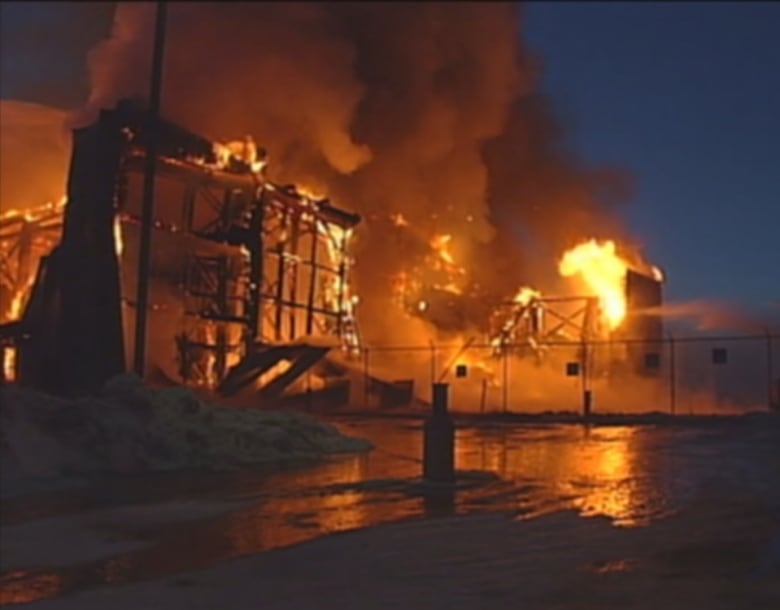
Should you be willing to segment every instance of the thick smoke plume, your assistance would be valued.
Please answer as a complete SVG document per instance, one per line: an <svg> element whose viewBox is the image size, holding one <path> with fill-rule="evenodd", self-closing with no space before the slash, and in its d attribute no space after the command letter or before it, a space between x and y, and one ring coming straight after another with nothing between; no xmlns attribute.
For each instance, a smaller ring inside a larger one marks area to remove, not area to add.
<svg viewBox="0 0 780 610"><path fill-rule="evenodd" d="M564 136L548 102L536 92L537 60L522 44L519 8L511 3L220 3L169 3L163 106L165 116L213 139L230 140L251 133L271 153L270 175L276 181L302 184L327 193L337 205L356 210L364 216L357 244L357 279L365 320L377 312L397 328L387 315L388 275L404 265L403 257L383 222L391 213L400 213L423 232L453 233L453 254L495 293L511 294L518 284L555 275L555 257L575 240L592 236L622 237L610 208L628 198L630 183L621 172L590 169L566 150ZM98 45L89 56L92 90L88 110L112 106L119 98L147 96L155 9L151 3L118 4L112 36ZM368 335L382 335L381 329L365 328Z"/></svg>

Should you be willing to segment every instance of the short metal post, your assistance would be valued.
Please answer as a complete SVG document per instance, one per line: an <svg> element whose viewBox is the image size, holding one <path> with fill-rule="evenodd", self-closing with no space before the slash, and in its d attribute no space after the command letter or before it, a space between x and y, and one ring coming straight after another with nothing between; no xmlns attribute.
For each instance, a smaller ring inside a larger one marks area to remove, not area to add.
<svg viewBox="0 0 780 610"><path fill-rule="evenodd" d="M670 366L669 376L670 406L670 411L673 416L676 412L676 357L675 340L671 335L669 336L670 354L669 366Z"/></svg>
<svg viewBox="0 0 780 610"><path fill-rule="evenodd" d="M583 417L587 418L591 415L592 407L592 394L591 390L587 389L583 391Z"/></svg>
<svg viewBox="0 0 780 610"><path fill-rule="evenodd" d="M505 344L502 351L503 363L502 361L503 369L502 395L503 403L502 408L504 413L508 412L509 392L509 383L508 350Z"/></svg>
<svg viewBox="0 0 780 610"><path fill-rule="evenodd" d="M448 391L449 385L445 383L434 383L432 387L433 397L433 407L432 412L425 422L423 430L423 477L427 482L442 483L453 483L455 479L455 454L454 425L448 410Z"/></svg>
<svg viewBox="0 0 780 610"><path fill-rule="evenodd" d="M766 339L767 381L767 406L770 411L774 409L774 402L773 371L774 367L772 337L768 329L766 331L765 329ZM778 402L780 402L780 395L778 398Z"/></svg>
<svg viewBox="0 0 780 610"><path fill-rule="evenodd" d="M364 408L368 408L369 404L370 395L369 380L369 348L365 347L363 351L364 383Z"/></svg>
<svg viewBox="0 0 780 610"><path fill-rule="evenodd" d="M432 386L437 382L436 375L436 349L435 345L432 340L430 343L431 355L430 370L431 378L431 382Z"/></svg>

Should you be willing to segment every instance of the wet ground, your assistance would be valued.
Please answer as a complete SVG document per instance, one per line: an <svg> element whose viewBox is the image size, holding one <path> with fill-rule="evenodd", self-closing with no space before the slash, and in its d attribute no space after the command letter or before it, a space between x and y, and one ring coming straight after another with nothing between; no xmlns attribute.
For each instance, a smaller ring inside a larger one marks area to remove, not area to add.
<svg viewBox="0 0 780 610"><path fill-rule="evenodd" d="M574 509L585 515L605 515L621 526L638 526L669 514L707 489L731 489L767 497L777 493L771 486L780 473L780 438L758 422L733 422L714 425L659 426L617 426L478 424L457 430L457 468L464 473L453 505L419 484L422 427L419 421L349 418L335 422L348 433L373 440L377 448L368 454L342 457L326 462L273 472L259 471L225 474L189 473L131 479L115 478L82 489L16 497L3 502L2 525L9 530L35 521L71 518L126 506L146 507L151 515L170 503L225 504L222 510L191 513L187 519L141 518L113 521L107 536L116 544L128 543L132 550L114 553L99 559L59 563L59 567L3 564L0 579L0 603L15 603L53 597L84 589L180 574L230 559L304 541L330 533L414 517L501 511L526 519L564 509Z"/></svg>

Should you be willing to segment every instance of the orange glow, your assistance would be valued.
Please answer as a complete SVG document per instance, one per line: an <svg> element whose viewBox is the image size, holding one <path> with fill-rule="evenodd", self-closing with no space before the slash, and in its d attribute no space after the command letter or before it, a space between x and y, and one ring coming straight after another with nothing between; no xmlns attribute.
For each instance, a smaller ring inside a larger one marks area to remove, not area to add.
<svg viewBox="0 0 780 610"><path fill-rule="evenodd" d="M265 167L267 163L267 159L263 158L252 136L247 135L241 140L232 141L224 144L217 142L213 143L212 150L216 160L215 164L217 169L224 170L230 165L231 160L236 160L247 164L253 173L260 173ZM200 165L207 165L203 159L189 159Z"/></svg>
<svg viewBox="0 0 780 610"><path fill-rule="evenodd" d="M0 214L0 221L17 218L29 222L34 222L40 220L45 217L55 215L62 213L67 202L67 198L64 196L57 202L48 202L40 206L26 209L23 211L19 209L11 209Z"/></svg>
<svg viewBox="0 0 780 610"><path fill-rule="evenodd" d="M3 379L10 381L15 381L16 377L15 373L16 371L16 348L14 347L8 346L2 349L2 361Z"/></svg>
<svg viewBox="0 0 780 610"><path fill-rule="evenodd" d="M452 236L448 234L434 236L431 240L430 243L431 248L435 251L440 259L449 265L455 265L455 261L452 254L449 249L452 240Z"/></svg>
<svg viewBox="0 0 780 610"><path fill-rule="evenodd" d="M572 277L577 276L582 279L589 291L599 298L602 315L610 330L616 329L624 320L626 313L625 279L628 268L627 262L617 255L615 242L610 240L601 243L591 239L576 246L564 253L559 263L558 270L563 277Z"/></svg>
<svg viewBox="0 0 780 610"><path fill-rule="evenodd" d="M533 299L541 296L540 292L524 285L523 287L521 287L513 298L513 302L524 306L529 304Z"/></svg>
<svg viewBox="0 0 780 610"><path fill-rule="evenodd" d="M456 366L463 365L467 367L469 371L478 371L483 378L487 379L491 385L498 385L496 375L494 369L487 363L486 358L479 357L480 355L467 351L458 358Z"/></svg>
<svg viewBox="0 0 780 610"><path fill-rule="evenodd" d="M122 232L121 220L118 214L114 216L113 233L116 256L119 258L121 257L124 247Z"/></svg>
<svg viewBox="0 0 780 610"><path fill-rule="evenodd" d="M340 273L333 276L332 281L325 288L326 299L331 305L332 310L336 311L341 310L344 324L342 329L346 346L350 348L359 348L359 338L355 327L356 307L359 301L358 295L352 293L352 289L348 279L351 262L350 257L346 255L354 231L350 228L344 228L334 224L318 221L317 225L318 233L326 237L325 241L330 263L333 268L344 269L343 277ZM339 303L339 295L341 295L341 300Z"/></svg>
<svg viewBox="0 0 780 610"><path fill-rule="evenodd" d="M264 387L283 374L292 366L293 362L285 358L281 359L258 378L257 385L259 387Z"/></svg>
<svg viewBox="0 0 780 610"><path fill-rule="evenodd" d="M394 225L398 227L408 226L409 224L408 220L404 216L403 214L400 213L396 214L391 214L390 218Z"/></svg>
<svg viewBox="0 0 780 610"><path fill-rule="evenodd" d="M15 320L19 319L21 315L24 298L29 287L29 285L15 293L12 299L9 310L6 317L11 320Z"/></svg>
<svg viewBox="0 0 780 610"><path fill-rule="evenodd" d="M3 574L3 578L0 582L0 606L21 603L25 603L55 597L63 591L63 577L55 571L38 573L26 570L13 570Z"/></svg>
<svg viewBox="0 0 780 610"><path fill-rule="evenodd" d="M427 263L433 271L446 274L443 278L440 275L440 281L433 283L433 288L453 294L459 295L463 293L462 281L466 274L466 270L456 262L451 250L452 239L452 235L448 234L439 234L430 239L429 244L433 251L432 255L428 257Z"/></svg>

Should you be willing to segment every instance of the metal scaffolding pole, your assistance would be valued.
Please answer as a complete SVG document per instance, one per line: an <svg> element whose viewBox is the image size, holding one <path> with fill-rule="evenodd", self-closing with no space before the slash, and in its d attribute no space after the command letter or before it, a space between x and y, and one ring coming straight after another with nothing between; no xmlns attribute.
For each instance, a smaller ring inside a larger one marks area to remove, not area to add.
<svg viewBox="0 0 780 610"><path fill-rule="evenodd" d="M164 1L158 1L156 18L152 70L152 75L147 130L147 140L144 177L144 194L140 232L139 258L137 280L136 317L134 353L134 372L143 379L145 369L148 303L149 297L149 273L151 253L151 237L154 209L154 195L157 149L157 137L160 109L161 92L167 6Z"/></svg>
<svg viewBox="0 0 780 610"><path fill-rule="evenodd" d="M311 223L311 235L310 266L310 272L307 305L306 330L307 335L313 334L314 312L314 306L316 290L317 272L317 256L318 234L316 220Z"/></svg>

